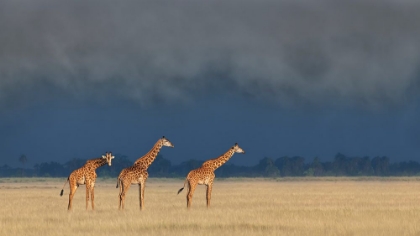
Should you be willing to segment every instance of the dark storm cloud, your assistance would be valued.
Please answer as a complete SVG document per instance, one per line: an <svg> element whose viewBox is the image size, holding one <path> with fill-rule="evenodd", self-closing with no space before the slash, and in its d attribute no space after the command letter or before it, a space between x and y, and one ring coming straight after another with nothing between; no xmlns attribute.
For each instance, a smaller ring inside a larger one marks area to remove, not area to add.
<svg viewBox="0 0 420 236"><path fill-rule="evenodd" d="M135 100L144 105L159 101L170 102L182 102L203 94L232 92L244 96L277 102L283 105L311 104L315 105L345 103L372 108L381 107L403 103L419 92L420 52L420 3L416 1L254 1L247 0L195 1L76 1L68 2L46 1L1 1L0 9L0 104L4 106L13 102L25 103L34 99L47 99L55 95L66 95L80 99L101 99L110 95Z"/></svg>

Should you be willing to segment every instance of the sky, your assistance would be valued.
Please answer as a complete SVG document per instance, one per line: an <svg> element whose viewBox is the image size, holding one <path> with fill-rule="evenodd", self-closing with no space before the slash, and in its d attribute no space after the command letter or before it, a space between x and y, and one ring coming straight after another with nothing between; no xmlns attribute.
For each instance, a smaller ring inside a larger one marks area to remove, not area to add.
<svg viewBox="0 0 420 236"><path fill-rule="evenodd" d="M46 161L64 162L72 158L92 159L108 151L135 159L147 152L163 134L175 145L174 149L162 149L161 154L175 164L191 159L205 160L219 156L236 142L246 151L246 155L235 155L229 162L240 165L255 165L262 157L304 156L308 162L316 156L329 161L339 152L352 156L388 156L393 161L420 160L420 22L420 2L412 0L331 1L287 0L220 0L200 1L186 0L126 1L83 1L59 2L50 0L32 1L7 1L0 1L0 165L19 166L18 158L23 154L27 156L29 166Z"/></svg>

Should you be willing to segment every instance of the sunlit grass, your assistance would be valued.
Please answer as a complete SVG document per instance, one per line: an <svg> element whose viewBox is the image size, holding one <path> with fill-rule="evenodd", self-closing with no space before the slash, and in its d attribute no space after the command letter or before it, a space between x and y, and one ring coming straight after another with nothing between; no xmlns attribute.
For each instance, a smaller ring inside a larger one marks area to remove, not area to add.
<svg viewBox="0 0 420 236"><path fill-rule="evenodd" d="M0 181L0 189L2 206L0 212L0 235L160 235L382 235L420 235L420 183L416 178L387 179L369 179L362 181L358 179L308 179L304 180L292 179L285 181L281 179L224 179L216 180L213 190L211 208L207 210L205 202L205 187L199 186L194 196L191 210L186 209L185 189L180 195L175 194L183 184L183 179L149 179L146 189L145 210L139 211L138 187L133 185L128 192L125 211L118 211L118 192L113 179L98 179L95 190L95 211L85 210L85 186L81 186L75 196L72 212L67 212L68 195L69 190L67 185L63 197L58 196L66 178L60 179L42 179L22 182L12 179Z"/></svg>

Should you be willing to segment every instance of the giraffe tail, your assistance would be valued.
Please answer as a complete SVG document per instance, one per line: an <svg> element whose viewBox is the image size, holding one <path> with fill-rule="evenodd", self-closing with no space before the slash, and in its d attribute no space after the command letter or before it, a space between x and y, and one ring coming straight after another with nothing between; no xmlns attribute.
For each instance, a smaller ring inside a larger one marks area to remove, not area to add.
<svg viewBox="0 0 420 236"><path fill-rule="evenodd" d="M187 178L184 182L184 184L182 188L178 190L178 194L177 192L178 195L185 187L185 185L187 181Z"/></svg>
<svg viewBox="0 0 420 236"><path fill-rule="evenodd" d="M63 187L60 193L60 196L62 196L64 191L64 188L67 183L68 181L69 183L69 179L68 177L64 185L63 186Z"/></svg>
<svg viewBox="0 0 420 236"><path fill-rule="evenodd" d="M116 188L120 187L119 186L122 173L122 170L117 179L117 183Z"/></svg>

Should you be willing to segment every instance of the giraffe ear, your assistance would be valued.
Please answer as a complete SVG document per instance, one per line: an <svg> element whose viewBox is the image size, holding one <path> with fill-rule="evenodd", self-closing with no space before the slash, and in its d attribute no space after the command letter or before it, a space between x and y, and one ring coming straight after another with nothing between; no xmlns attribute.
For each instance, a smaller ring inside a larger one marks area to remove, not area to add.
<svg viewBox="0 0 420 236"><path fill-rule="evenodd" d="M106 159L106 156L104 155L101 156L103 157L101 158Z"/></svg>
<svg viewBox="0 0 420 236"><path fill-rule="evenodd" d="M114 159L115 157L116 156L111 156L111 159Z"/></svg>

